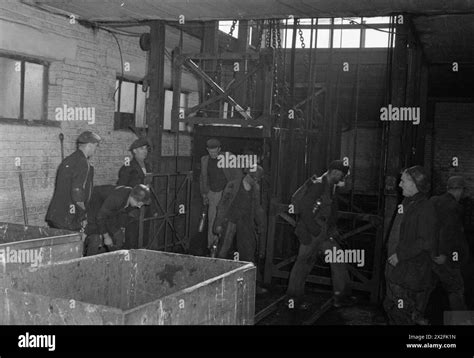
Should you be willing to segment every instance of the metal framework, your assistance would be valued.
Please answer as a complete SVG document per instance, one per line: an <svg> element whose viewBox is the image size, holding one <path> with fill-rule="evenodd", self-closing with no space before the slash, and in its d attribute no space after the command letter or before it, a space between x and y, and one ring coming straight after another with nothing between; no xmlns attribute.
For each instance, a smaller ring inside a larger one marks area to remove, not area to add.
<svg viewBox="0 0 474 358"><path fill-rule="evenodd" d="M152 206L154 211L153 215L149 217L145 217L146 211L145 207L140 208L139 234L139 248L145 247L143 242L145 223L149 223L148 240L146 248L152 248L163 251L179 246L186 252L189 242L191 210L192 185L192 172L190 172L163 174L152 174L153 179L152 184L153 202ZM174 183L174 190L173 197L170 198L172 180ZM178 219L180 222L181 231L176 227ZM155 191L159 188L163 188L157 195Z"/></svg>

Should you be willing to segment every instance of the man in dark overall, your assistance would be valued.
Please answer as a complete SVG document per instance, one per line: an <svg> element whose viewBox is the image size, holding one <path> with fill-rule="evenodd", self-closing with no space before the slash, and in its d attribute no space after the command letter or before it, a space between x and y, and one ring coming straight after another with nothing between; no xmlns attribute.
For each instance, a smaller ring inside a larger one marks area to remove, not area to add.
<svg viewBox="0 0 474 358"><path fill-rule="evenodd" d="M58 168L54 193L46 215L46 221L50 227L74 231L78 231L85 227L87 223L86 216L86 208L90 199L93 185L94 168L89 164L89 160L94 153L101 139L98 135L89 131L85 131L78 136L77 142L78 149L68 157L64 159Z"/></svg>
<svg viewBox="0 0 474 358"><path fill-rule="evenodd" d="M99 186L94 189L93 198L89 207L88 212L89 221L86 230L88 236L86 240L85 250L86 256L92 255L106 251L113 251L122 247L125 237L125 229L131 219L128 212L144 205L149 205L150 201L150 192L148 187L142 184L138 184L134 188L123 186L114 187L109 185Z"/></svg>
<svg viewBox="0 0 474 358"><path fill-rule="evenodd" d="M142 137L134 141L129 148L134 158L129 163L125 163L119 170L119 178L117 184L119 186L124 186L133 187L139 184L150 185L150 181L146 176L146 174L151 173L151 168L146 159L148 155L149 143L147 139ZM140 214L138 209L129 213L136 220L131 220L127 226L125 232L125 242L123 248L126 249L138 249L139 223L138 219ZM144 234L143 236L145 244L148 236L149 223L145 222L143 228ZM144 217L148 217L152 215L149 207L148 206Z"/></svg>
<svg viewBox="0 0 474 358"><path fill-rule="evenodd" d="M336 160L330 163L328 171L308 184L309 186L305 195L300 204L300 216L297 221L295 233L299 237L300 244L297 258L290 275L287 292L288 306L304 310L309 308L309 304L303 301L305 282L321 252L335 248L340 249L337 239L338 235L336 227L337 203L334 196L335 185L343 186L345 176L349 173L349 166L345 166L342 160ZM350 291L348 270L345 263L330 263L334 295L334 306L339 307L353 304L355 300Z"/></svg>
<svg viewBox="0 0 474 358"><path fill-rule="evenodd" d="M208 205L208 239L207 245L210 250L217 237L213 230L217 210L217 206L222 197L222 193L227 183L235 179L242 179L242 170L239 168L219 168L217 164L219 154L221 154L221 143L216 138L211 138L206 143L208 154L201 157L200 189L204 205Z"/></svg>
<svg viewBox="0 0 474 358"><path fill-rule="evenodd" d="M266 218L264 210L261 206L260 201L260 188L259 181L263 175L263 168L257 165L256 170L252 171L248 169L245 170L246 174L242 179L236 179L227 183L217 208L217 213L214 225L214 233L221 235L217 250L217 258L227 258L235 237L238 256L231 257L240 261L247 261L257 264L257 250L259 251L259 255L263 255L263 248L259 248L259 243L263 242L262 237L264 235ZM257 288L257 294L265 293L265 290L258 285Z"/></svg>
<svg viewBox="0 0 474 358"><path fill-rule="evenodd" d="M437 224L438 255L434 257L432 267L434 275L434 279L433 286L428 289L426 300L427 302L431 293L439 281L448 294L451 311L463 311L467 310L464 297L464 283L461 271L461 264L468 260L469 251L467 242L465 238L462 217L462 208L458 201L464 196L465 186L464 178L461 176L451 176L447 182L447 192L439 196L434 196L430 199L436 210L438 226Z"/></svg>
<svg viewBox="0 0 474 358"><path fill-rule="evenodd" d="M431 267L432 259L435 255L436 215L434 204L426 197L430 189L429 175L422 166L414 166L403 171L399 186L402 187L404 199L397 209L397 213L388 238L388 258L385 271L386 281L386 295L383 305L389 319L389 324L404 325L423 324L423 301L431 281Z"/></svg>

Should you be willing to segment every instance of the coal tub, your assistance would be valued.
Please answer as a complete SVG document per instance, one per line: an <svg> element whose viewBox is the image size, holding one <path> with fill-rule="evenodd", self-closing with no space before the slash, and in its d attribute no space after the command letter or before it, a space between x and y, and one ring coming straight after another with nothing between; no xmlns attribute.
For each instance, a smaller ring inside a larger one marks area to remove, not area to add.
<svg viewBox="0 0 474 358"><path fill-rule="evenodd" d="M0 302L0 324L102 325L106 324L117 325L238 325L253 324L255 305L255 284L256 268L252 263L192 256L147 250L121 250L109 253L13 271L8 276L1 289Z"/></svg>
<svg viewBox="0 0 474 358"><path fill-rule="evenodd" d="M82 257L83 253L83 242L79 233L63 230L37 226L0 222L0 275L24 267L32 267L50 264L56 262Z"/></svg>

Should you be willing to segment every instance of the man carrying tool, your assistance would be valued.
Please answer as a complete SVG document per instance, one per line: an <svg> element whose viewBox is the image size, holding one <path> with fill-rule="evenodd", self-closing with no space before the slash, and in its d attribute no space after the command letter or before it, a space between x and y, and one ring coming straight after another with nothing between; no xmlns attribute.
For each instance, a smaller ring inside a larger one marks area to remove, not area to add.
<svg viewBox="0 0 474 358"><path fill-rule="evenodd" d="M258 250L261 257L263 254L263 248L259 247L259 242L263 241L266 219L264 210L261 206L260 201L260 188L259 181L263 175L263 167L257 166L254 170L247 168L243 179L236 179L227 183L217 208L217 213L214 225L214 231L218 236L217 253L217 257L222 258L227 258L235 237L236 241L237 253L234 253L233 259L256 263L256 255ZM264 293L266 290L257 285L257 294Z"/></svg>
<svg viewBox="0 0 474 358"><path fill-rule="evenodd" d="M303 301L305 281L317 260L320 253L335 248L339 250L340 246L337 240L339 236L336 227L337 203L334 194L336 186L342 186L349 171L349 166L344 165L343 160L336 160L330 163L328 171L320 177L314 176L305 182L305 193L298 202L298 211L300 215L297 221L295 233L299 239L300 245L297 258L291 272L287 291L288 307L304 310L309 309L309 304ZM334 295L333 306L338 307L355 304L355 298L351 296L348 271L346 264L330 262Z"/></svg>
<svg viewBox="0 0 474 358"><path fill-rule="evenodd" d="M93 185L94 168L89 164L89 160L93 155L101 139L97 134L89 131L85 131L78 136L77 141L78 149L73 153L62 161L58 169L54 193L46 215L46 221L50 227L74 231L78 231L85 228L87 223L86 216L86 208L90 199Z"/></svg>
<svg viewBox="0 0 474 358"><path fill-rule="evenodd" d="M115 187L108 185L95 187L92 200L88 210L89 221L86 230L88 236L86 240L85 250L86 256L100 253L103 249L110 251L121 248L125 239L125 229L132 219L128 215L130 211L145 205L149 205L151 201L149 188L141 183L132 188L124 186Z"/></svg>
<svg viewBox="0 0 474 358"><path fill-rule="evenodd" d="M129 149L133 156L133 159L122 166L119 171L119 177L117 185L133 187L139 184L149 184L149 178L145 175L151 173L151 166L145 161L148 155L149 143L147 139L143 137L137 139L130 145ZM125 238L124 249L138 249L139 224L139 220L131 220L127 226L125 232ZM143 238L146 243L148 235L149 222L145 222L143 227L144 233ZM139 215L139 210L135 210L129 213L133 218L138 219ZM149 207L148 207L144 217L148 217L152 215Z"/></svg>
<svg viewBox="0 0 474 358"><path fill-rule="evenodd" d="M203 200L203 204L208 207L208 247L210 250L217 236L213 233L214 222L216 215L217 206L222 197L222 193L227 183L233 180L242 178L242 170L239 168L219 168L217 164L218 162L218 157L221 152L221 143L216 138L211 138L206 142L208 154L201 157L200 189Z"/></svg>

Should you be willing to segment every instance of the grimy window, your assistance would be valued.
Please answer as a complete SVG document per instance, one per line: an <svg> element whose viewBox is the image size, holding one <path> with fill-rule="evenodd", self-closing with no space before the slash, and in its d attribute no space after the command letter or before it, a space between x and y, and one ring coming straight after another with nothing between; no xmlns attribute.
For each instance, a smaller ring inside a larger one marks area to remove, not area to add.
<svg viewBox="0 0 474 358"><path fill-rule="evenodd" d="M145 107L146 93L142 91L142 83L138 81L134 81L117 77L116 83L115 100L115 114L114 129L126 129L130 126L141 127L146 127L145 114Z"/></svg>
<svg viewBox="0 0 474 358"><path fill-rule="evenodd" d="M17 56L0 54L0 94L0 119L5 122L43 121L47 121L47 103L48 63L38 60Z"/></svg>

